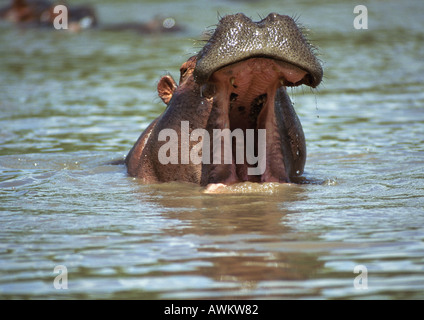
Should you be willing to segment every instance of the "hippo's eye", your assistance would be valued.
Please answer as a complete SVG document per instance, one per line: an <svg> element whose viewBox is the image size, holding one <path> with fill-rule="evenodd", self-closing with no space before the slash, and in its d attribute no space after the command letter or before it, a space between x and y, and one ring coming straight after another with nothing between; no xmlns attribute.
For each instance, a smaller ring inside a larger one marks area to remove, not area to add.
<svg viewBox="0 0 424 320"><path fill-rule="evenodd" d="M186 73L188 69L189 68L181 68L180 71L181 76L184 76Z"/></svg>

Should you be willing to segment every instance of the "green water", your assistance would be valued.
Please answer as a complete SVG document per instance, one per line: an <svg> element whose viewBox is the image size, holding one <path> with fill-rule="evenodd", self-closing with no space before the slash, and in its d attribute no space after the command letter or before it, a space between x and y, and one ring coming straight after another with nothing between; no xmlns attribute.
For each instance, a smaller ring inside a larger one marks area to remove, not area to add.
<svg viewBox="0 0 424 320"><path fill-rule="evenodd" d="M169 1L85 1L95 5L102 23L150 20L155 15L173 16L186 30L176 34L145 36L130 32L119 33L93 30L75 34L58 31L18 29L5 22L0 23L0 298L50 298L54 299L87 298L191 299L217 298L424 299L424 3L420 1L363 1L369 12L368 30L353 29L353 3L343 2L279 1ZM220 15L243 12L257 20L271 12L299 16L299 21L311 30L310 37L319 48L325 76L323 84L315 91L306 87L289 90L306 134L308 154L304 177L311 183L296 185L265 186L262 191L222 195L203 194L200 187L183 184L144 185L127 175L124 166L107 164L125 156L142 131L165 107L156 94L156 84L161 76L169 73L178 79L179 65L201 48L201 33L217 23L217 11ZM54 267L65 265L68 272L68 289L57 290L54 286ZM356 289L354 267L364 265L368 272L368 289Z"/></svg>

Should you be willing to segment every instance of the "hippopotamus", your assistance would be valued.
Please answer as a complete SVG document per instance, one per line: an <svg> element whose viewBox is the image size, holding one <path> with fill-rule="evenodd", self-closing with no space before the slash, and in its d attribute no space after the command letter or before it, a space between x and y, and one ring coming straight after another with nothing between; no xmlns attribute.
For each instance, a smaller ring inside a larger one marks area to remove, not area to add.
<svg viewBox="0 0 424 320"><path fill-rule="evenodd" d="M12 0L10 5L0 9L0 18L1 18L25 27L42 27L53 28L53 22L59 13L54 11L56 4L47 0ZM67 17L70 31L78 31L82 29L92 28L97 26L97 17L94 8L88 5L79 5L77 6L67 6Z"/></svg>
<svg viewBox="0 0 424 320"><path fill-rule="evenodd" d="M36 24L40 23L42 14L52 7L52 3L50 1L42 0L12 0L11 5L7 6L0 9L0 18L16 23L29 23Z"/></svg>
<svg viewBox="0 0 424 320"><path fill-rule="evenodd" d="M129 175L140 178L143 183L155 183L176 181L193 183L203 186L218 185L229 185L247 181L255 183L271 182L282 183L292 182L303 173L306 157L305 136L300 122L286 91L286 87L304 85L316 88L324 77L321 63L316 55L316 50L308 41L294 20L290 16L271 13L262 20L255 22L243 14L239 13L222 17L215 30L197 55L191 57L181 65L179 84L169 75L162 76L157 86L159 96L167 106L164 112L146 128L126 157L125 161Z"/></svg>
<svg viewBox="0 0 424 320"><path fill-rule="evenodd" d="M86 29L94 28L98 26L98 21L96 12L94 8L89 5L79 5L70 7L66 6L67 10L68 26L68 30L72 32L77 32ZM41 17L41 26L45 27L49 27L53 26L54 20L61 14L60 10L55 12L55 7L54 5L49 8L50 9L45 11Z"/></svg>

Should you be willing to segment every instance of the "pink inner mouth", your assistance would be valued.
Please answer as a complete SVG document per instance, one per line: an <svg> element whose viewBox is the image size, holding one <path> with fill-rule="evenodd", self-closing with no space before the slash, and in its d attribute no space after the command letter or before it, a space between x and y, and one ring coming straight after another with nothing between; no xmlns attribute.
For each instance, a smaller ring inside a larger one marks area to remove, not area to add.
<svg viewBox="0 0 424 320"><path fill-rule="evenodd" d="M267 58L251 58L225 67L215 72L210 79L216 86L217 97L220 102L220 105L229 103L229 112L231 129L238 128L258 128L263 127L256 120L259 115L258 104L266 104L266 108L261 107L262 110L268 108L269 104L273 105L274 101L275 91L282 86L292 86L299 85L307 74L307 72L295 66L285 62ZM252 118L256 118L252 124Z"/></svg>
<svg viewBox="0 0 424 320"><path fill-rule="evenodd" d="M274 108L274 103L277 90L281 87L300 85L309 73L291 64L268 58L258 57L244 60L222 68L212 74L209 80L214 86L214 92L213 96L214 106L218 109L216 118L214 120L214 127L223 129L228 128L232 131L239 128L246 132L246 129L266 129L266 145L267 161L278 161L283 163L283 156L281 152L281 137L279 137ZM244 164L238 164L231 168L231 174L224 183L231 183L235 181L246 181L261 182L280 181L280 177L275 177L266 171L260 176L250 176L246 173L249 166L245 160ZM233 145L233 154L235 154L236 145ZM259 146L254 145L256 154ZM258 141L257 136L254 141ZM245 145L250 141L245 141Z"/></svg>

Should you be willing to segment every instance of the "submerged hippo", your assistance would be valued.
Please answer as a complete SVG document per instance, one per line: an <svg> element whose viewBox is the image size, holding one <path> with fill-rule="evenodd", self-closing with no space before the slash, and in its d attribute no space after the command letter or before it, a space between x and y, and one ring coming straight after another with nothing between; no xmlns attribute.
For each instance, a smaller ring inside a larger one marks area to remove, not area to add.
<svg viewBox="0 0 424 320"><path fill-rule="evenodd" d="M161 78L158 84L159 97L168 105L164 113L151 123L139 138L125 159L129 175L141 178L146 183L177 181L191 182L205 186L209 184L231 184L244 181L259 182L289 182L303 173L306 156L305 138L300 122L286 92L286 87L304 84L314 88L321 82L323 73L320 63L317 59L312 48L292 18L274 13L259 22L254 22L242 13L223 17L211 37L197 55L190 58L181 66L179 85L168 75Z"/></svg>
<svg viewBox="0 0 424 320"><path fill-rule="evenodd" d="M10 5L0 8L0 18L7 20L14 23L28 23L37 24L41 22L41 18L44 12L50 9L52 5L50 1L44 0L12 0Z"/></svg>
<svg viewBox="0 0 424 320"><path fill-rule="evenodd" d="M94 8L88 5L80 5L72 7L67 7L68 29L69 31L74 32L97 27L98 23L96 13ZM60 19L58 15L62 15L62 11L55 11L55 6L51 6L50 9L44 12L41 18L41 26L48 27L52 27L55 19Z"/></svg>
<svg viewBox="0 0 424 320"><path fill-rule="evenodd" d="M133 31L139 34L156 34L176 32L182 31L185 29L181 25L177 24L174 18L170 17L155 16L150 20L146 22L133 22L119 23L107 25L102 27L103 30L110 31Z"/></svg>
<svg viewBox="0 0 424 320"><path fill-rule="evenodd" d="M60 12L55 12L55 8L58 3L54 3L48 0L12 0L10 5L0 8L0 18L17 24L24 27L48 27L53 29L53 22ZM91 28L97 26L97 18L94 8L88 5L70 6L66 5L67 9L67 15L70 31L78 31L82 29Z"/></svg>

